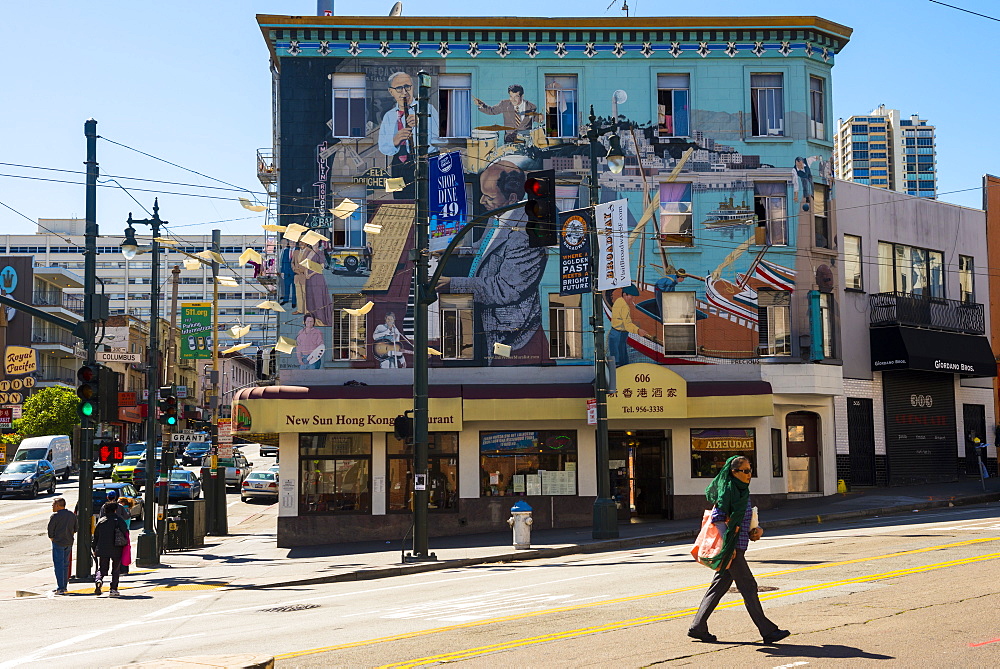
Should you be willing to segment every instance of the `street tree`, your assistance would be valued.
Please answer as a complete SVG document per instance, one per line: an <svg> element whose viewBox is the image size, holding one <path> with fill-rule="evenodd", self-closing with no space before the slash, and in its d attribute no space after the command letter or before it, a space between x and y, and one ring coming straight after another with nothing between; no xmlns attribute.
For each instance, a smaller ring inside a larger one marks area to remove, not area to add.
<svg viewBox="0 0 1000 669"><path fill-rule="evenodd" d="M13 421L13 428L22 438L59 434L72 435L74 427L79 424L77 409L79 401L74 391L66 388L50 387L35 392L25 400L22 412L22 418Z"/></svg>

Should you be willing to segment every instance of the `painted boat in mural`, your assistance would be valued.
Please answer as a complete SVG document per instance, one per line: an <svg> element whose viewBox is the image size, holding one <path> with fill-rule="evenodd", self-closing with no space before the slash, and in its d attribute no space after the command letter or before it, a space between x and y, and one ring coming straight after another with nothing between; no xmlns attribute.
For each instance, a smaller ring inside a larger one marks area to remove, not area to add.
<svg viewBox="0 0 1000 669"><path fill-rule="evenodd" d="M706 219L701 223L705 227L711 229L723 229L746 226L754 224L756 220L753 208L748 206L745 200L740 205L736 205L733 196L724 201L720 201L717 209L708 213Z"/></svg>

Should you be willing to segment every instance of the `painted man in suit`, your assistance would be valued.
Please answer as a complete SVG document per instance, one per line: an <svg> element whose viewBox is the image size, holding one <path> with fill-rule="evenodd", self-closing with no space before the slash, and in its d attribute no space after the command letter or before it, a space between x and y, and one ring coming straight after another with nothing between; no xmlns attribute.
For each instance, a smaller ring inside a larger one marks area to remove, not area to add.
<svg viewBox="0 0 1000 669"><path fill-rule="evenodd" d="M547 341L542 328L539 286L546 264L546 248L531 248L524 227L526 216L522 207L492 218L480 240L468 277L443 278L437 287L444 292L472 295L481 323L478 330L485 332L487 356L491 365L546 363L550 361ZM480 175L482 195L481 202L487 211L520 202L524 195L525 173L509 161L501 160L490 165ZM509 345L512 350L509 358L494 355L494 343Z"/></svg>
<svg viewBox="0 0 1000 669"><path fill-rule="evenodd" d="M411 199L414 195L414 164L417 147L417 109L416 94L412 77L405 72L395 72L388 77L388 90L395 103L383 116L380 126L378 141L379 151L390 158L389 167L392 177L403 178L406 185L402 191L397 193L397 198ZM439 124L437 111L433 105L429 105L430 114L428 136L429 154L439 151L435 145L439 140L438 132Z"/></svg>
<svg viewBox="0 0 1000 669"><path fill-rule="evenodd" d="M518 131L526 131L531 129L533 118L532 114L536 111L536 105L523 99L524 88L517 84L513 84L508 87L509 100L504 100L493 106L489 106L478 98L474 98L474 102L482 113L492 115L503 114L503 125L514 129L506 131L505 142L510 143L517 139Z"/></svg>

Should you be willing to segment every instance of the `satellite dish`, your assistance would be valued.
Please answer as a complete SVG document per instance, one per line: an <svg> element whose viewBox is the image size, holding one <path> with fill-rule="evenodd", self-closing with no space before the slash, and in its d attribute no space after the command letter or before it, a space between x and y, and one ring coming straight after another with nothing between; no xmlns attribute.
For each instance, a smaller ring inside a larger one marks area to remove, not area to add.
<svg viewBox="0 0 1000 669"><path fill-rule="evenodd" d="M614 103L618 104L622 104L626 102L628 98L627 91L620 89L614 91L612 99Z"/></svg>
<svg viewBox="0 0 1000 669"><path fill-rule="evenodd" d="M402 12L402 2L396 2L393 6L389 13L389 17L394 17L401 16Z"/></svg>

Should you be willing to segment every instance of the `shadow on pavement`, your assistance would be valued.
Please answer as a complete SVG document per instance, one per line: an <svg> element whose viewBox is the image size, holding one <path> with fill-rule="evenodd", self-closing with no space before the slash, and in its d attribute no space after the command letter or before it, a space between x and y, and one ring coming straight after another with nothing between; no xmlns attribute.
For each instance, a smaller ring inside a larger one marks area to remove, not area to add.
<svg viewBox="0 0 1000 669"><path fill-rule="evenodd" d="M769 657L782 658L792 658L796 657L813 658L858 659L888 660L897 659L893 656L871 653L854 647L839 645L810 645L781 643L758 649L760 653L765 654Z"/></svg>

